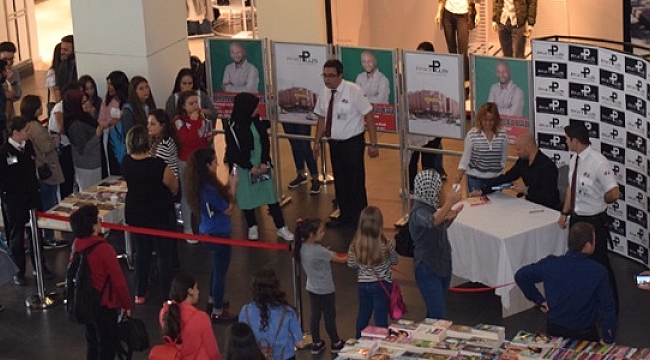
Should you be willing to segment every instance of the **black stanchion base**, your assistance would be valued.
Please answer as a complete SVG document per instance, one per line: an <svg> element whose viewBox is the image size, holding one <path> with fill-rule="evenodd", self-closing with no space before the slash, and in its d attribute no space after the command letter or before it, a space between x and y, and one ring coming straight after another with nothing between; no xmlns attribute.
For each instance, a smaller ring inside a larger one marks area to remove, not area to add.
<svg viewBox="0 0 650 360"><path fill-rule="evenodd" d="M47 293L41 298L38 293L31 295L25 299L26 306L32 310L46 310L61 304L61 298L59 294L55 292L50 292L52 293Z"/></svg>

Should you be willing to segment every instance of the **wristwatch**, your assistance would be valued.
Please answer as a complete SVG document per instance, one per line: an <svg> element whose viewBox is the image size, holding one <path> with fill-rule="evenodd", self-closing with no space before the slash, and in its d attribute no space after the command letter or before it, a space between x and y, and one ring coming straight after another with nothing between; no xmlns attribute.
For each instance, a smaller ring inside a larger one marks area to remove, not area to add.
<svg viewBox="0 0 650 360"><path fill-rule="evenodd" d="M571 214L571 212L569 211L561 211L561 215L566 216L572 215Z"/></svg>

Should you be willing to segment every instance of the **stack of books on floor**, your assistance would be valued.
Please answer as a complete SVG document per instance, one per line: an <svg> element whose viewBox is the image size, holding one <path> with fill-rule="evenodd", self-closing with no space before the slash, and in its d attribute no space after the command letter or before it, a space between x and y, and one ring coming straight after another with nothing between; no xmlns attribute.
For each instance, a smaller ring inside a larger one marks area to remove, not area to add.
<svg viewBox="0 0 650 360"><path fill-rule="evenodd" d="M511 341L505 341L505 328L500 326L484 324L473 326L457 325L448 320L426 319L419 323L402 319L388 328L369 326L362 331L361 338L348 340L345 346L338 354L338 359L379 360L418 360L422 359L437 360L650 360L650 349L633 348L617 345L553 337L542 333L532 333L520 330Z"/></svg>

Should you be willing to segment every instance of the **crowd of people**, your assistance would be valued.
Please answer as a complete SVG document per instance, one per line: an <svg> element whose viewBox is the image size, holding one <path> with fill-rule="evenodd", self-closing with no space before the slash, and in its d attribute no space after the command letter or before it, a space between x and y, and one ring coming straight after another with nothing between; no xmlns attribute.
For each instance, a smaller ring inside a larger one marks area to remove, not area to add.
<svg viewBox="0 0 650 360"><path fill-rule="evenodd" d="M127 225L173 231L176 227L175 203L180 203L184 232L229 238L232 230L231 217L237 208L244 211L249 241L260 239L255 210L266 204L280 238L293 243L293 255L306 272L311 314L309 324L313 339L310 352L317 355L327 347L320 335L320 322L323 317L333 354L344 348L336 326L336 298L330 263L346 264L357 271L359 305L355 331L357 338L373 317L375 325L387 327L393 266L398 260L394 241L383 235L384 222L380 208L369 206L365 186L365 152L372 159L379 155L372 106L361 86L343 79L343 64L337 60L328 60L323 67L324 86L314 110L318 118L313 149L293 148L303 156L295 162L298 175L289 185L295 187L307 181L302 173L305 162L312 176L312 193L320 192L314 160L319 157L323 136L329 141L340 218L326 223L316 218L298 219L294 236L283 216L273 179L268 122L257 114L259 98L244 91L235 96L232 114L225 129L229 172L225 185L217 176L217 155L210 145L217 114L213 104L188 67L179 71L164 110L157 108L146 78L113 71L106 77L107 93L103 99L98 95L96 81L88 75L77 77L73 36L65 36L57 46L47 80L48 100L46 109L38 96L21 94L20 78L3 54L16 48L0 42L1 81L12 85L0 94L0 126L8 128L0 152L0 184L6 237L10 253L19 270L13 279L14 285L25 286L25 251L26 225L30 208L48 209L77 188L82 191L108 175L122 175L128 186L125 213ZM464 178L471 197L489 193L495 186L522 178L523 182L514 189L533 202L562 212L557 226L570 226L567 255L545 259L521 269L515 278L525 295L549 315L548 333L611 342L615 337L618 300L615 280L607 256L607 205L617 200L621 193L605 158L591 149L585 124L573 123L565 128L568 148L576 153L569 169L570 184L564 200L559 197L556 166L538 149L530 132L519 135L515 143L520 160L504 174L508 142L497 105L489 101L477 111L476 126L469 130L452 188L443 195L443 174L428 165L412 179L413 204L407 225L413 241L415 279L430 318L445 318L445 303L452 275L451 249L446 230L462 209L460 185ZM155 252L158 285L165 303L159 315L163 334L178 346L184 358L222 359L210 324L238 322L230 328L223 358L293 359L296 349L305 346L295 310L288 302L276 274L270 268L257 270L251 280L251 301L234 314L224 296L232 246L208 243L212 261L207 312L198 310L199 289L196 280L187 274L173 274L178 267L177 241L156 235L132 234L135 247L135 284L132 297L112 247L89 256L93 286L99 290L108 281L112 290L101 294L99 315L94 323L86 325L87 359L113 359L115 349L117 316L129 316L132 306L145 304L149 298L150 266ZM103 241L96 207L88 204L69 217L75 239L71 250L76 253ZM347 254L336 254L322 245L326 228L356 227ZM65 243L51 231L43 231L43 242L53 247ZM539 293L533 284L540 282L548 283L546 296ZM373 72L375 59L368 53L362 55ZM231 54L245 56L241 47L231 46ZM49 120L45 127L38 120L48 109ZM19 116L13 113L13 102L21 99ZM580 288L573 285L585 277L593 279ZM596 320L602 320L602 336L597 333ZM44 276L53 276L44 262Z"/></svg>

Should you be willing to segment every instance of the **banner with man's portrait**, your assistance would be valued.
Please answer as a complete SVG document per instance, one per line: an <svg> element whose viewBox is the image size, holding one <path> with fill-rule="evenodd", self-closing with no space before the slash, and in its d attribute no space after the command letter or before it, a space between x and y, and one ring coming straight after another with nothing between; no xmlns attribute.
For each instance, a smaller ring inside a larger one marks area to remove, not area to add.
<svg viewBox="0 0 650 360"><path fill-rule="evenodd" d="M258 109L260 117L266 118L266 100L265 95L266 81L265 40L241 40L205 38L206 54L206 66L208 82L208 89L213 100L219 117L224 118L229 118L232 111L235 96L242 92L252 93L260 99Z"/></svg>
<svg viewBox="0 0 650 360"><path fill-rule="evenodd" d="M503 126L506 131L510 143L514 143L514 139L520 134L527 131L534 132L533 119L531 115L530 78L530 62L526 60L496 57L473 55L472 62L474 85L473 108L477 109L487 102L494 102L498 107Z"/></svg>
<svg viewBox="0 0 650 360"><path fill-rule="evenodd" d="M465 111L462 56L456 55L405 51L403 55L404 91L407 95L406 105L408 113L407 132L411 134L417 134L438 137L462 139L465 137Z"/></svg>
<svg viewBox="0 0 650 360"><path fill-rule="evenodd" d="M273 63L277 104L277 120L284 122L300 123L312 125L317 124L317 117L313 112L318 96L324 85L321 75L324 63L330 58L329 46L325 45L317 45L293 43L272 42Z"/></svg>
<svg viewBox="0 0 650 360"><path fill-rule="evenodd" d="M345 47L338 48L339 58L344 65L343 78L355 83L363 89L366 96L373 107L373 113L377 130L385 132L396 132L396 99L395 84L396 54L395 50Z"/></svg>

